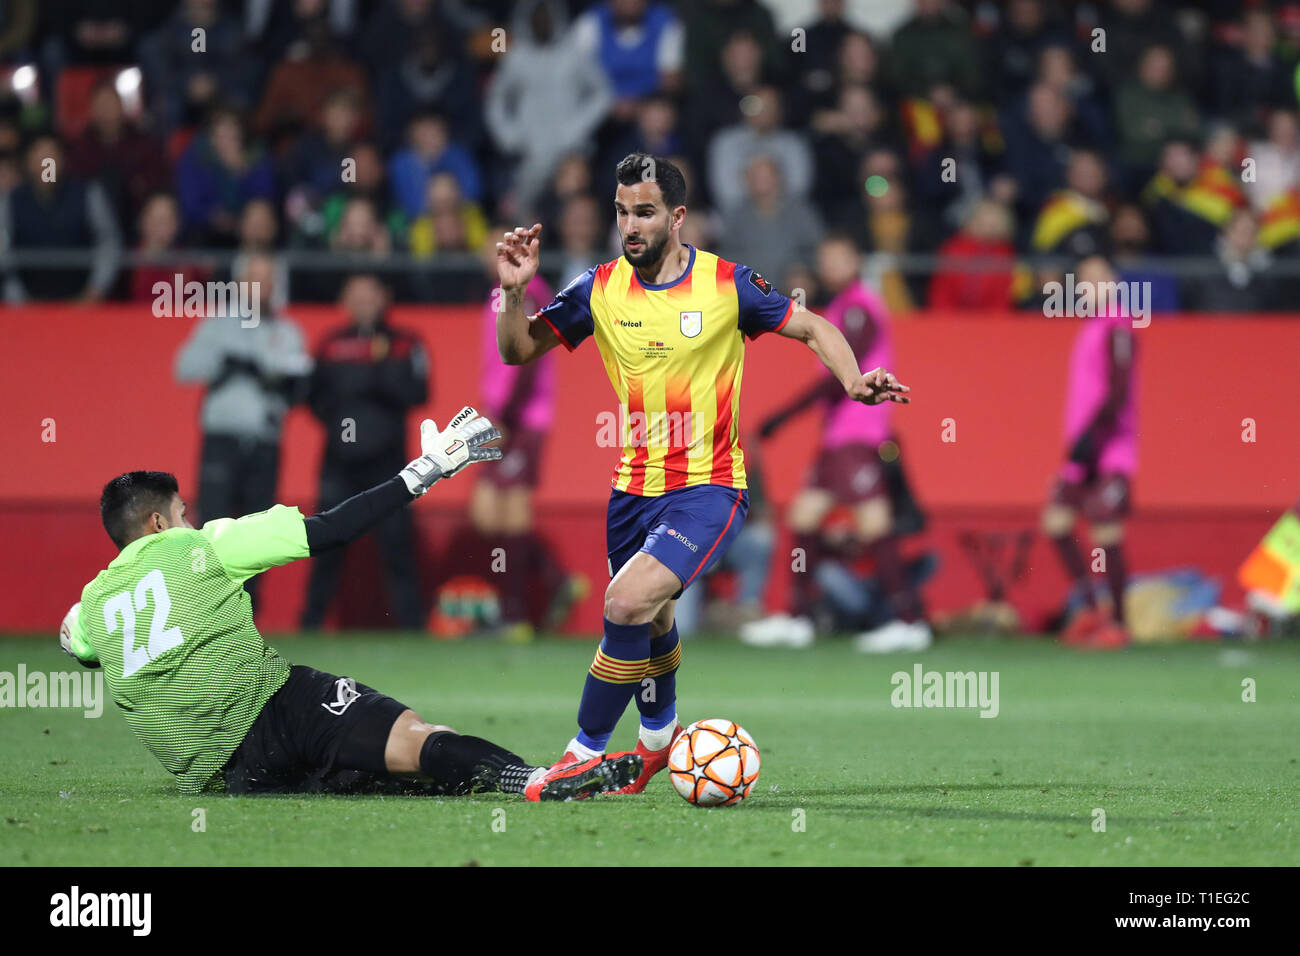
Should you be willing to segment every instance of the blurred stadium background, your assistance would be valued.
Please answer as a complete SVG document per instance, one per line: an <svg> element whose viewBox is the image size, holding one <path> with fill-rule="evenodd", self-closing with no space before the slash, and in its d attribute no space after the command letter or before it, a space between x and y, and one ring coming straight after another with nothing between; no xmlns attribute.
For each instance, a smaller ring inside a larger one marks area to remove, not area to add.
<svg viewBox="0 0 1300 956"><path fill-rule="evenodd" d="M849 0L602 0L334 0L135 2L2 0L0 11L0 249L4 299L0 505L1 630L51 632L83 584L113 556L95 510L101 483L129 468L172 469L202 516L203 386L178 380L178 358L203 318L157 316L154 283L263 276L274 291L264 307L298 328L316 361L355 311L340 301L348 275L378 275L393 300L386 321L409 336L411 368L428 376L394 415L446 419L467 401L496 412L484 390L484 315L494 285L482 254L497 224L544 223L543 273L553 289L619 251L610 213L615 161L637 148L679 158L691 185L687 240L746 263L824 306L816 249L828 232L848 234L862 253L863 276L890 308L897 370L917 399L893 417L911 491L928 518L905 545L938 560L924 595L940 619L1003 596L1029 633L1057 626L1069 587L1038 519L1062 455L1061 418L1075 319L1044 317L1042 284L1091 252L1107 253L1123 279L1152 283L1152 324L1140 331L1140 446L1127 553L1133 575L1162 575L1152 632L1188 636L1248 628L1243 618L1203 613L1245 606L1237 569L1298 496L1300 322L1291 311L1300 274L1300 139L1294 71L1300 56L1300 3ZM554 414L536 489L532 624L544 627L551 569L563 567L592 585L560 623L570 633L599 631L606 479L618 452L597 444L598 416L614 402L592 347L555 359ZM775 517L764 609L788 606L790 537L781 512L805 481L818 438L811 414L760 443L755 426L823 373L812 359L766 339L749 346L743 428ZM447 632L494 621L493 533L473 528L472 483L456 481L413 510L422 617ZM320 497L326 430L292 387L273 469L276 500L313 510ZM395 623L374 541L351 548L326 626L371 627ZM258 623L268 632L297 629L303 616L308 567L272 570L258 595ZM735 587L722 574L709 585L724 598Z"/></svg>

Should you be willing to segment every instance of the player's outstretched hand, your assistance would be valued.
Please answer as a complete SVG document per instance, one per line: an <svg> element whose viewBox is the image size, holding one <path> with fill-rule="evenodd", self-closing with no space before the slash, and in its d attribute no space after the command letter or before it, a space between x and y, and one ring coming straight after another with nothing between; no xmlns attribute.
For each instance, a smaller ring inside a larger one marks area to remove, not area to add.
<svg viewBox="0 0 1300 956"><path fill-rule="evenodd" d="M97 668L101 666L98 661L83 659L78 653L78 642L74 637L74 628L80 612L81 602L79 601L72 605L62 621L59 632L59 638L61 649L84 667ZM84 649L84 638L82 646ZM82 653L86 653L83 648Z"/></svg>
<svg viewBox="0 0 1300 956"><path fill-rule="evenodd" d="M412 495L421 496L441 478L452 476L469 464L474 462L498 460L502 457L501 449L486 446L502 436L487 418L481 417L473 407L467 405L452 420L446 429L440 430L432 419L424 419L420 427L422 456L409 463L400 473Z"/></svg>
<svg viewBox="0 0 1300 956"><path fill-rule="evenodd" d="M874 405L889 401L902 404L910 403L911 399L907 395L911 388L901 384L895 376L882 367L878 367L865 374L849 388L848 393L852 399L870 405Z"/></svg>
<svg viewBox="0 0 1300 956"><path fill-rule="evenodd" d="M490 420L482 416L471 406L465 406L452 420L444 431L438 432L435 422L426 419L421 425L422 450L431 455L444 454L450 457L451 470L444 469L444 476L449 476L470 463L502 459L502 453L499 448L485 446L501 437L501 433ZM457 442L463 442L464 448L458 447Z"/></svg>
<svg viewBox="0 0 1300 956"><path fill-rule="evenodd" d="M786 416L778 414L770 416L761 423L758 430L758 435L761 440L766 440L770 438L782 427L786 420Z"/></svg>
<svg viewBox="0 0 1300 956"><path fill-rule="evenodd" d="M539 256L541 224L534 224L530 229L519 227L503 235L502 240L496 243L496 251L499 281L503 289L521 288L526 287L536 273L539 265Z"/></svg>
<svg viewBox="0 0 1300 956"><path fill-rule="evenodd" d="M80 610L80 602L76 602L70 608L60 626L59 634L60 646L64 653L75 657L72 645L72 629Z"/></svg>

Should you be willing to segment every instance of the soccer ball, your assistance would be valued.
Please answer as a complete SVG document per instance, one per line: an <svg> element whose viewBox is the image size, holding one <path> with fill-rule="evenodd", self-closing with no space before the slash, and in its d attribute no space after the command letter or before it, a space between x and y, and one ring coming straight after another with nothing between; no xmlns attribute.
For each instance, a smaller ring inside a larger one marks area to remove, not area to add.
<svg viewBox="0 0 1300 956"><path fill-rule="evenodd" d="M672 746L668 765L673 786L681 796L691 804L704 807L733 805L745 799L759 775L761 757L752 737L739 725L729 720L715 718L696 722L687 727Z"/></svg>

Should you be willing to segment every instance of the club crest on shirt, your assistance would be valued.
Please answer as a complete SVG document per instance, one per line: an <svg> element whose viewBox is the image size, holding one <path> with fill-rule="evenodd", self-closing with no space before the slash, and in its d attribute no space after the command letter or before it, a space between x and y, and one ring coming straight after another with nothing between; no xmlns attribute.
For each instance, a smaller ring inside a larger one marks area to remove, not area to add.
<svg viewBox="0 0 1300 956"><path fill-rule="evenodd" d="M702 329L702 311L684 311L680 313L680 328L681 332L685 337L693 338L699 335Z"/></svg>

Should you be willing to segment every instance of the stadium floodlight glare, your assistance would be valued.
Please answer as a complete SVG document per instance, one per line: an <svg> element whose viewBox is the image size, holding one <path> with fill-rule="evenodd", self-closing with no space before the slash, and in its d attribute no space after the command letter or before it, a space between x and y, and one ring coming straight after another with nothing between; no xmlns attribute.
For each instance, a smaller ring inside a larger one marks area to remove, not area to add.
<svg viewBox="0 0 1300 956"><path fill-rule="evenodd" d="M35 89L38 76L36 66L29 64L17 67L13 72L11 78L11 86L14 93L21 95Z"/></svg>
<svg viewBox="0 0 1300 956"><path fill-rule="evenodd" d="M122 70L115 76L115 87L119 95L124 98L131 97L137 94L142 82L142 74L140 68L132 66Z"/></svg>

